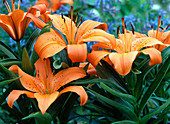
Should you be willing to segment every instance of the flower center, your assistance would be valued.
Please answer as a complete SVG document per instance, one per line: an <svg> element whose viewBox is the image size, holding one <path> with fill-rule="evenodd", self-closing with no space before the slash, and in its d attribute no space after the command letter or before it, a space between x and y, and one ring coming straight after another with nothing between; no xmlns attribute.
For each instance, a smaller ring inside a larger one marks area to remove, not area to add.
<svg viewBox="0 0 170 124"><path fill-rule="evenodd" d="M68 34L66 35L70 37L68 38L66 39L69 39L69 42L68 40L69 44L76 44L76 42L74 38L75 38L75 33L73 29L73 25L74 27L73 23L73 21L77 28L79 27L81 22L82 22L82 16L81 18L78 23L79 14L77 13L76 19L74 21L73 17L73 6L71 6L71 15L69 11L68 12L68 17L71 18L70 22L71 20L70 24L70 29L69 27L68 26L66 22L66 20L61 12L61 16L65 24L67 31L69 31L69 28L70 30L70 34L69 32L66 32Z"/></svg>

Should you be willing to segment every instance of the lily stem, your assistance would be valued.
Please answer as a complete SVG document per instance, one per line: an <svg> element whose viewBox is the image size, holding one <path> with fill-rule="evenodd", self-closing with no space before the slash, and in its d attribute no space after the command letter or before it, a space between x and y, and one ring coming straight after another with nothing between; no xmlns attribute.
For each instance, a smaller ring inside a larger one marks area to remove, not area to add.
<svg viewBox="0 0 170 124"><path fill-rule="evenodd" d="M21 52L20 45L20 41L17 41L17 47L19 56L21 57Z"/></svg>

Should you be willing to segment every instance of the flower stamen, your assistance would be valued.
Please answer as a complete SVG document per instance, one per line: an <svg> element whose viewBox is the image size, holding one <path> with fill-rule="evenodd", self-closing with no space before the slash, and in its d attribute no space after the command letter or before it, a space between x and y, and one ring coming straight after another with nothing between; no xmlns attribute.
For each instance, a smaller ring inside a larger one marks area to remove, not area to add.
<svg viewBox="0 0 170 124"><path fill-rule="evenodd" d="M11 9L7 1L5 0L3 0L3 5L4 3L9 13L11 12Z"/></svg>
<svg viewBox="0 0 170 124"><path fill-rule="evenodd" d="M22 0L19 0L18 3L18 9L20 9L20 7Z"/></svg>
<svg viewBox="0 0 170 124"><path fill-rule="evenodd" d="M71 6L71 36L70 43L72 44L73 39L72 38L72 27L73 15L73 6Z"/></svg>
<svg viewBox="0 0 170 124"><path fill-rule="evenodd" d="M158 23L156 35L156 39L158 39L158 34L160 25L161 15L159 15Z"/></svg>
<svg viewBox="0 0 170 124"><path fill-rule="evenodd" d="M79 26L81 22L82 24L82 17L81 17L80 21L77 26L78 29Z"/></svg>

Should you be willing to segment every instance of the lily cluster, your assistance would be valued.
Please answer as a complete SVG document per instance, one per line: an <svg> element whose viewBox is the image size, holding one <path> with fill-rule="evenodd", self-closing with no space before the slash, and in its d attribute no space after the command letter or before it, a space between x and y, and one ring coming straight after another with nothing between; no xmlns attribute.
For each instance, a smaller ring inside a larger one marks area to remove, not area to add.
<svg viewBox="0 0 170 124"><path fill-rule="evenodd" d="M18 9L15 9L14 1L12 1L12 11L10 8L6 0L4 0L4 3L7 7L9 14L7 15L0 14L0 25L9 35L13 39L18 42L21 40L28 25L32 20L38 28L42 29L46 26L48 22L52 22L53 28L50 29L50 32L43 33L38 37L34 46L35 51L39 55L40 59L37 60L35 64L36 72L36 77L29 75L24 72L16 65L11 66L9 70L15 73L17 73L20 78L21 83L23 87L30 91L20 90L14 90L9 94L8 99L8 104L12 109L14 101L18 99L20 95L25 94L31 98L36 98L38 102L38 105L43 115L49 107L62 93L69 92L75 92L80 96L81 100L80 105L84 105L87 101L88 97L83 87L81 86L74 86L62 87L73 81L87 76L86 72L82 68L85 64L81 64L80 67L69 67L66 69L60 71L56 74L53 74L50 64L50 58L64 49L67 51L68 56L72 63L82 63L87 61L91 63L89 70L88 69L89 74L96 74L93 69L99 64L101 59L105 60L109 64L116 70L118 74L123 75L127 75L131 71L133 63L138 56L142 53L150 56L150 60L149 65L151 66L162 62L161 51L170 44L170 31L166 31L169 26L162 28L160 26L161 15L159 18L157 30L151 29L153 30L148 31L148 36L135 31L132 24L132 31L127 31L125 22L123 17L122 20L122 33L119 26L117 31L118 39L112 34L107 33L107 24L95 21L89 20L82 22L82 19L77 12L77 16L74 19L73 12L73 7L71 7L71 13L67 13L69 17L63 15L51 14L48 12L46 7L55 12L61 4L69 3L71 5L73 4L72 1L61 0L59 4L54 5L53 7L48 4L46 2L48 1L42 0L38 1L37 5L30 8L26 14L24 11L20 10L20 5L21 1L19 0ZM87 42L93 42L96 41L97 43L93 45L91 53L87 53ZM52 3L57 1L50 0ZM47 4L41 4L39 3L45 3ZM161 32L159 29L161 28Z"/></svg>

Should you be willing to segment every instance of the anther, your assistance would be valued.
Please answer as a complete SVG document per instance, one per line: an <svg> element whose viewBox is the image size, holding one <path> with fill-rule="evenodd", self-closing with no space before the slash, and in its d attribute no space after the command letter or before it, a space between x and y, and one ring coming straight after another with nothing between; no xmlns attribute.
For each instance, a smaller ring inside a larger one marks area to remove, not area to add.
<svg viewBox="0 0 170 124"><path fill-rule="evenodd" d="M151 25L152 30L153 29L153 25Z"/></svg>
<svg viewBox="0 0 170 124"><path fill-rule="evenodd" d="M166 30L170 27L170 23L165 29Z"/></svg>
<svg viewBox="0 0 170 124"><path fill-rule="evenodd" d="M82 22L82 18L81 16L80 22Z"/></svg>
<svg viewBox="0 0 170 124"><path fill-rule="evenodd" d="M118 35L120 30L120 26L118 26L117 29L117 35Z"/></svg>
<svg viewBox="0 0 170 124"><path fill-rule="evenodd" d="M68 17L70 17L70 12L68 10Z"/></svg>
<svg viewBox="0 0 170 124"><path fill-rule="evenodd" d="M161 25L163 25L163 21L161 21Z"/></svg>
<svg viewBox="0 0 170 124"><path fill-rule="evenodd" d="M163 27L160 26L159 28L163 30Z"/></svg>
<svg viewBox="0 0 170 124"><path fill-rule="evenodd" d="M5 4L6 0L3 0L3 4Z"/></svg>
<svg viewBox="0 0 170 124"><path fill-rule="evenodd" d="M131 23L132 31L132 33L135 34L134 27Z"/></svg>
<svg viewBox="0 0 170 124"><path fill-rule="evenodd" d="M125 33L124 30L124 26L122 26L122 33L124 34Z"/></svg>
<svg viewBox="0 0 170 124"><path fill-rule="evenodd" d="M64 18L63 15L63 13L61 13L62 20Z"/></svg>

